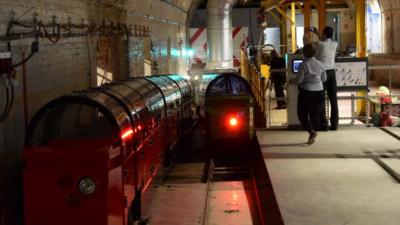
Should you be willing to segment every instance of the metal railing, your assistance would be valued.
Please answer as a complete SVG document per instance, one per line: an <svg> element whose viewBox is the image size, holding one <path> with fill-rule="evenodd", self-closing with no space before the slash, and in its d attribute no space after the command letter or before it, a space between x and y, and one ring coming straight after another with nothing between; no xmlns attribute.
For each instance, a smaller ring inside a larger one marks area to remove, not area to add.
<svg viewBox="0 0 400 225"><path fill-rule="evenodd" d="M271 93L272 89L272 83L263 76L254 62L242 51L242 60L241 73L249 82L257 104L266 118L266 127L272 127L271 114L272 108L271 101L282 100L287 102L288 98L280 98L272 97ZM356 95L353 93L347 96L338 96L338 100L351 100L351 116L339 117L340 120L350 120L349 125L354 125L356 120L366 121L365 122L366 127L370 125L371 114L370 109L371 99L379 99L389 97L400 97L400 94L392 94L392 86L393 70L400 70L400 65L386 65L382 66L368 66L368 71L377 70L388 70L388 78L389 86L389 95L370 95L367 90L365 95ZM362 100L366 102L365 107L365 115L357 115L356 110L356 100ZM388 102L389 108L388 112L391 113L392 107L392 101ZM268 93L268 102L266 97ZM330 101L326 101L328 105ZM329 110L325 111L329 114ZM352 91L356 92L357 90Z"/></svg>
<svg viewBox="0 0 400 225"><path fill-rule="evenodd" d="M241 66L241 73L242 75L249 83L257 105L261 111L261 112L265 117L266 113L265 95L266 91L266 80L264 76L262 75L254 61L250 58L242 51Z"/></svg>
<svg viewBox="0 0 400 225"><path fill-rule="evenodd" d="M394 97L400 97L400 94L392 94L392 88L393 80L392 82L393 74L394 69L400 70L400 65L389 65L385 66L368 66L368 71L375 70L388 70L388 83L389 95L370 95L367 90L365 95L355 95L354 93L350 93L350 95L344 96L342 95L337 97L338 100L351 100L351 115L339 117L339 120L350 120L350 123L347 125L354 125L356 120L364 121L366 126L370 126L371 110L371 100L385 98L389 97L391 99ZM272 122L271 118L272 110L272 101L283 100L287 102L289 100L286 98L282 98L272 97L272 86L271 82L268 82L266 88L269 91L264 94L268 94L267 102L268 106L266 110L265 109L267 120L267 127L272 127ZM356 100L361 100L365 101L365 115L357 115L356 110ZM382 103L378 102L377 104L385 104L389 106L387 111L390 115L392 111L392 100L387 103ZM330 100L326 99L327 109L327 116L329 119L329 101ZM356 90L348 92L356 92Z"/></svg>

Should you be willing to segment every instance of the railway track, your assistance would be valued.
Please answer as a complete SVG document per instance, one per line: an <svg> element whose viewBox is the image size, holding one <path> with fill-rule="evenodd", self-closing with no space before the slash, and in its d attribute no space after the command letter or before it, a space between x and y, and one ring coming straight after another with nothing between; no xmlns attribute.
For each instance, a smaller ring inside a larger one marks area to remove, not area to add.
<svg viewBox="0 0 400 225"><path fill-rule="evenodd" d="M157 197L152 206L152 212L148 216L150 225L182 225L195 224L199 225L210 224L223 225L227 224L232 225L283 225L268 176L257 146L252 144L246 147L246 154L239 158L237 156L208 158L207 152L215 150L215 146L211 147L207 145L203 122L199 124L183 147L182 153L178 158L176 165L169 171L164 184L159 187Z"/></svg>
<svg viewBox="0 0 400 225"><path fill-rule="evenodd" d="M210 159L208 163L208 171L206 183L204 210L202 218L202 225L213 224L221 224L217 221L225 220L229 221L229 224L242 224L265 225L256 182L252 165L248 160L240 161L228 161L216 159ZM222 201L222 203L217 203L218 201ZM223 190L221 192L221 186Z"/></svg>

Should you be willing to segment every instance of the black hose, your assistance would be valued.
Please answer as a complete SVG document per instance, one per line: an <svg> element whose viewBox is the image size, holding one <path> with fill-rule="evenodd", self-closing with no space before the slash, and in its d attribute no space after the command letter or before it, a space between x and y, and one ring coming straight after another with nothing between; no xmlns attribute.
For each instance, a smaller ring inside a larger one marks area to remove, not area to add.
<svg viewBox="0 0 400 225"><path fill-rule="evenodd" d="M14 100L14 87L11 83L11 80L9 80L10 82L10 98L8 106L4 112L4 114L0 119L0 121L3 121L7 119L12 108Z"/></svg>
<svg viewBox="0 0 400 225"><path fill-rule="evenodd" d="M4 108L2 111L1 115L0 116L0 121L4 121L6 117L7 113L8 115L7 110L9 105L10 95L9 89L7 84L5 84L6 100Z"/></svg>
<svg viewBox="0 0 400 225"><path fill-rule="evenodd" d="M40 32L42 28L41 22L40 24L39 22L38 29L36 32L36 35L34 40L31 45L31 49L30 53L26 58L19 62L13 65L12 64L12 68L15 68L20 66L25 63L32 58L35 53L38 52L39 44L39 38ZM11 47L10 45L9 50L11 53Z"/></svg>
<svg viewBox="0 0 400 225"><path fill-rule="evenodd" d="M7 75L7 83L5 84L6 96L6 103L3 111L1 115L0 116L0 121L2 121L6 120L9 115L10 112L13 105L14 97L14 88L12 84L11 83L11 76L9 75ZM8 85L9 84L11 85Z"/></svg>
<svg viewBox="0 0 400 225"><path fill-rule="evenodd" d="M43 30L46 37L47 37L49 41L55 44L56 43L60 40L61 34L60 30L60 26L59 25L55 27L57 28L55 35L56 35L55 39L54 40L45 28L43 28Z"/></svg>
<svg viewBox="0 0 400 225"><path fill-rule="evenodd" d="M5 121L8 117L12 108L13 105L15 92L14 87L11 81L12 79L12 74L15 73L14 67L15 68L25 63L32 58L34 54L38 51L38 40L41 28L41 23L39 23L39 27L37 31L36 30L35 39L33 43L32 41L31 47L31 51L29 56L25 58L21 61L15 64L10 66L10 68L6 71L7 75L7 80L5 86L6 94L5 98L6 97L4 109L1 114L0 117L0 122ZM6 38L10 37L11 30L13 25L17 24L18 25L31 28L31 26L25 25L19 22L15 21L10 21L7 28ZM7 45L9 53L10 51L11 53L11 42L9 41Z"/></svg>

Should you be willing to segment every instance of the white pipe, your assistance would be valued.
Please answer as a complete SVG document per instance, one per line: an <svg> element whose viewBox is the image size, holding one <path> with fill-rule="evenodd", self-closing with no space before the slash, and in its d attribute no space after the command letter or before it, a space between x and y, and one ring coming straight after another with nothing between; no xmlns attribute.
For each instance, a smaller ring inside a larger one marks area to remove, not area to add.
<svg viewBox="0 0 400 225"><path fill-rule="evenodd" d="M228 69L233 68L233 51L232 28L232 14L231 14L233 6L237 3L237 0L209 0L207 6L208 17L207 20L207 28L208 58L207 69Z"/></svg>

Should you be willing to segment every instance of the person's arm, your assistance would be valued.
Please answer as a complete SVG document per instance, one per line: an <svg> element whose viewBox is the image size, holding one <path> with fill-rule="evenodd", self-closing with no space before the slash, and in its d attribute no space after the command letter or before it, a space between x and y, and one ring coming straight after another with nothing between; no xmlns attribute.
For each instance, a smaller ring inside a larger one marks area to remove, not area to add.
<svg viewBox="0 0 400 225"><path fill-rule="evenodd" d="M313 27L306 27L305 30L306 33L308 31L314 33L319 39L320 41L322 38L322 37L318 31L317 28Z"/></svg>
<svg viewBox="0 0 400 225"><path fill-rule="evenodd" d="M327 80L327 76L326 71L324 68L322 71L321 77L321 81L324 82Z"/></svg>
<svg viewBox="0 0 400 225"><path fill-rule="evenodd" d="M304 63L300 65L299 71L295 79L293 79L293 83L295 84L299 84L303 82L306 71L304 64Z"/></svg>

